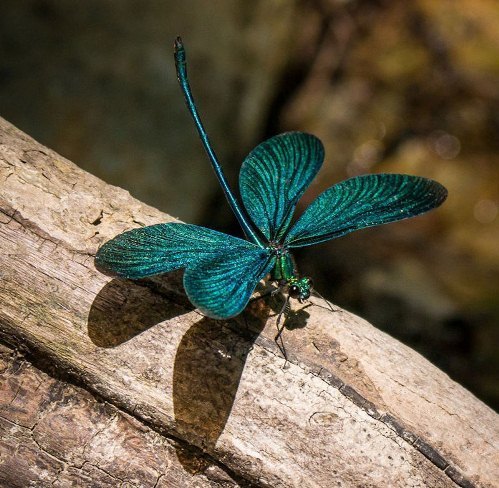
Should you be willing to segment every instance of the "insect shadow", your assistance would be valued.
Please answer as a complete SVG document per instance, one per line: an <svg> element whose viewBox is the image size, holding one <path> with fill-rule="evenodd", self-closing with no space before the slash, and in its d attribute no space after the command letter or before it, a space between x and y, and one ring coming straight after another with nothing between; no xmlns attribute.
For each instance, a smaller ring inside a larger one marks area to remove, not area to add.
<svg viewBox="0 0 499 488"><path fill-rule="evenodd" d="M129 280L117 278L110 281L99 292L93 302L88 317L88 334L93 343L99 347L112 348L128 341L142 332L159 323L168 320L185 313L186 309L193 309L185 295L174 292L175 288L180 288L181 278L179 273L171 273L166 280ZM169 294L175 295L175 300L167 299Z"/></svg>
<svg viewBox="0 0 499 488"><path fill-rule="evenodd" d="M229 418L248 355L269 319L274 322L282 307L284 297L267 295L251 302L243 314L233 319L222 321L203 317L187 330L180 342L176 352L173 369L172 392L176 428L183 438L209 452L213 449ZM151 327L180 315L193 308L185 295L171 290L180 289L181 273L170 273L166 278L155 280L136 280L114 279L104 286L95 298L90 310L88 320L88 334L93 343L100 347L112 348L130 340ZM196 452L179 446L177 457L187 471L200 472L202 460ZM305 326L308 315L303 309L295 312L290 312L285 321L286 330ZM169 291L176 296L173 300L168 297ZM206 461L206 469L211 464Z"/></svg>
<svg viewBox="0 0 499 488"><path fill-rule="evenodd" d="M228 421L238 389L247 358L268 321L278 314L282 307L283 297L267 296L250 301L242 315L227 321L217 321L204 316L184 334L176 353L173 376L173 398L175 422L182 436L208 452L212 452ZM200 473L199 457L178 448L177 457L187 471ZM302 309L291 313L286 321L286 328L293 329L305 326L309 314Z"/></svg>

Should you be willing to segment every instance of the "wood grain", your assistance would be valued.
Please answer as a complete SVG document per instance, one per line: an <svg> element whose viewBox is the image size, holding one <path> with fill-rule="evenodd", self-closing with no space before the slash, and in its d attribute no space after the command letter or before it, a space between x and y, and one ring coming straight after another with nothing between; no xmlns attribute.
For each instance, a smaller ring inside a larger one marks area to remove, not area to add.
<svg viewBox="0 0 499 488"><path fill-rule="evenodd" d="M220 467L255 486L287 487L374 486L497 486L498 479L498 415L415 352L347 311L330 312L319 300L296 309L284 337L290 361L286 363L274 345L276 303L259 299L243 314L232 321L214 321L199 314L186 300L181 285L181 273L134 282L109 278L95 270L92 259L99 245L123 230L174 219L132 198L126 191L107 185L1 120L0 125L0 211L1 287L0 333L3 341L35 358L49 372L54 370L138 421L153 428L166 439L175 439L201 450ZM175 186L175 181L164 181L164 188Z"/></svg>
<svg viewBox="0 0 499 488"><path fill-rule="evenodd" d="M8 348L0 345L0 368L2 375L0 414L0 485L11 488L50 486L61 488L71 486L88 487L145 486L153 486L159 488L193 486L200 487L233 487L242 486L208 457L175 440L168 439L101 399L97 399L85 390L49 376L18 356ZM185 469L188 462L191 469Z"/></svg>

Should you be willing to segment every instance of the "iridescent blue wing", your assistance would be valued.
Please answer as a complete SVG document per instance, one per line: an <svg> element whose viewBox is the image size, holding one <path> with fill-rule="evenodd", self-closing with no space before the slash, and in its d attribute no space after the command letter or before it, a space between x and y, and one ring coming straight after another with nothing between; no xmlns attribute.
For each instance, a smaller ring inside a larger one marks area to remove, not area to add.
<svg viewBox="0 0 499 488"><path fill-rule="evenodd" d="M298 247L310 245L336 238L356 230L400 220L418 215L439 206L447 197L447 190L440 184L432 180L414 176L395 174L374 174L351 178L329 188L313 201L286 236L284 242L287 247Z"/></svg>
<svg viewBox="0 0 499 488"><path fill-rule="evenodd" d="M258 248L247 241L206 228L190 224L176 223L166 223L130 230L119 235L106 243L98 250L95 261L97 267L123 277L135 279L159 274L186 267L202 258L223 254L239 253L251 246L253 248Z"/></svg>
<svg viewBox="0 0 499 488"><path fill-rule="evenodd" d="M203 258L187 268L184 275L184 287L191 302L204 314L212 318L225 319L239 314L246 306L258 282L268 274L275 263L275 257L266 249L259 248L248 241L247 249L216 256Z"/></svg>
<svg viewBox="0 0 499 488"><path fill-rule="evenodd" d="M267 140L260 144L250 153L242 164L239 180L241 197L247 212L256 226L269 241L278 241L286 230L292 217L297 202L311 182L321 166L324 158L324 149L320 140L314 136L298 132L291 132L278 135Z"/></svg>

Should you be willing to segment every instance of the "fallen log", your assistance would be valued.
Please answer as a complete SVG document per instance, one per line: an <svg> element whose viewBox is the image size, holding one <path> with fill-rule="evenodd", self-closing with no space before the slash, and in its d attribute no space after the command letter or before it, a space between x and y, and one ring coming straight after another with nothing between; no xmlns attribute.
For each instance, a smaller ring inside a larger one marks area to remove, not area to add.
<svg viewBox="0 0 499 488"><path fill-rule="evenodd" d="M0 124L0 340L23 353L47 374L73 383L127 415L182 448L175 454L185 472L193 473L189 446L207 462L195 464L205 470L215 466L228 474L231 485L323 487L338 486L497 486L499 424L493 411L417 353L345 310L333 313L317 300L294 311L285 334L288 359L286 363L275 344L275 311L272 301L257 300L241 316L229 321L215 321L202 316L185 299L179 273L135 282L110 278L96 271L92 260L99 245L124 230L174 219L132 198L127 191L105 184L2 120ZM0 449L16 449L21 463L25 437L19 437L17 446L0 445ZM54 429L48 442L55 444L59 431ZM8 420L8 404L0 410L1 417ZM74 424L74 436L81 435L79 426ZM123 481L121 472L108 474ZM196 484L179 480L177 486ZM175 182L165 181L166 188Z"/></svg>

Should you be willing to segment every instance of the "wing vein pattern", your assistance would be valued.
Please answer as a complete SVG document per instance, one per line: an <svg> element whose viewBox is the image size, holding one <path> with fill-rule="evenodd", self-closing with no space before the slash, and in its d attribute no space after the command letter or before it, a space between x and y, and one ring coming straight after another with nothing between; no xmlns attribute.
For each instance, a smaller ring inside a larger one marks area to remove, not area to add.
<svg viewBox="0 0 499 488"><path fill-rule="evenodd" d="M420 177L397 174L373 174L351 178L335 185L326 190L313 201L285 237L285 244L291 248L315 244L339 237L356 230L409 218L428 211L440 205L447 197L447 190L438 182Z"/></svg>
<svg viewBox="0 0 499 488"><path fill-rule="evenodd" d="M121 234L104 244L99 250L96 256L96 265L104 269L113 272L118 276L134 279L155 275L187 267L202 258L217 256L221 254L227 255L231 253L240 254L248 250L261 249L253 243L207 228L191 224L177 223L167 223L149 226L128 231Z"/></svg>
<svg viewBox="0 0 499 488"><path fill-rule="evenodd" d="M248 156L242 164L239 181L241 197L245 208L255 225L268 241L277 241L281 238L288 226L293 214L297 202L311 182L320 168L324 158L324 151L321 141L314 136L298 132L291 132L278 135L267 140L256 147Z"/></svg>

